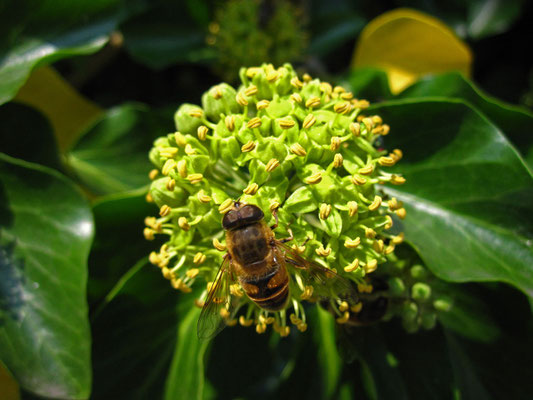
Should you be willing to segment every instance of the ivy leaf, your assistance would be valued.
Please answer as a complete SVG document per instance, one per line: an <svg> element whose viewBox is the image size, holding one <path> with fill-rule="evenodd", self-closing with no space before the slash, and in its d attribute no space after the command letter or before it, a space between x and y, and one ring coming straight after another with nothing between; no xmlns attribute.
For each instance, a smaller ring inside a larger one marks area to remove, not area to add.
<svg viewBox="0 0 533 400"><path fill-rule="evenodd" d="M11 27L0 40L5 43L0 43L0 105L12 99L29 76L34 67L38 65L48 64L63 58L94 53L105 45L111 32L115 27L118 21L117 0L107 0L100 2L74 2L67 7L50 1L34 2L28 2L21 6L20 2L13 2L2 9L0 25Z"/></svg>
<svg viewBox="0 0 533 400"><path fill-rule="evenodd" d="M372 108L372 112L379 113L392 128L385 145L391 149L398 147L404 150L405 156L394 171L401 171L407 179L406 185L382 188L386 193L403 201L407 210L407 216L400 226L409 242L415 247L426 264L438 277L451 281L505 281L533 297L533 253L532 249L533 225L533 180L524 162L500 131L478 112L462 102L450 100L406 100L385 103Z"/></svg>
<svg viewBox="0 0 533 400"><path fill-rule="evenodd" d="M423 78L399 94L399 98L434 97L442 97L459 98L473 105L506 134L522 153L528 162L529 166L533 169L533 113L524 108L502 102L486 94L461 74L454 72Z"/></svg>
<svg viewBox="0 0 533 400"><path fill-rule="evenodd" d="M149 112L147 107L139 104L127 104L111 109L88 131L83 135L79 141L67 155L67 162L81 181L93 192L100 195L127 191L137 189L148 184L147 174L152 167L147 156L147 152L150 148L154 139L172 130L171 118L167 116L163 118L156 112Z"/></svg>
<svg viewBox="0 0 533 400"><path fill-rule="evenodd" d="M25 162L0 154L0 357L24 389L44 397L79 399L88 398L91 386L90 337L86 298L87 260L93 233L93 221L88 203L76 187L61 175L53 170Z"/></svg>

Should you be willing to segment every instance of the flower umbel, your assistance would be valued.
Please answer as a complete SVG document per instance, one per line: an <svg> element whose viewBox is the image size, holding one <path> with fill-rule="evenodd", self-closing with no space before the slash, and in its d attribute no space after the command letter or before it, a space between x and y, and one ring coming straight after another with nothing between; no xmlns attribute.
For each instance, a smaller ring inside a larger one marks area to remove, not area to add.
<svg viewBox="0 0 533 400"><path fill-rule="evenodd" d="M231 209L235 200L257 206L264 212L267 225L274 224L273 210L280 220L274 234L280 238L295 237L288 244L302 257L314 261L352 281L361 293L372 293L371 279L380 265L394 257L394 248L404 237L387 232L394 225L391 216L405 218L405 210L401 202L380 193L376 184L402 184L406 179L386 171L403 157L399 148L389 152L376 148L375 141L390 131L379 116L365 113L368 103L342 88L304 75L301 80L288 63L278 69L267 63L260 67L242 68L240 74L242 85L237 90L224 83L214 86L202 96L202 106L183 104L174 115L178 131L156 139L149 157L157 169L150 172L152 183L149 196L160 209L159 216L146 218L145 237L149 240L160 234L168 236L168 241L156 252L151 252L150 261L161 269L163 275L178 290L190 292L193 286L206 287L197 303L203 304L227 249L221 223L223 215ZM269 324L283 337L290 333L289 323L304 332L307 327L303 301L319 301L313 282L306 281L296 272L290 278L290 296L287 308L276 312L265 311L250 300L239 284L230 285L231 296L242 303L238 315L224 315L227 324L254 325L257 333L263 333ZM335 315L338 323L346 323L364 307L363 303L351 307L339 298L333 298L328 306ZM424 296L424 288L420 285L413 290L420 296Z"/></svg>

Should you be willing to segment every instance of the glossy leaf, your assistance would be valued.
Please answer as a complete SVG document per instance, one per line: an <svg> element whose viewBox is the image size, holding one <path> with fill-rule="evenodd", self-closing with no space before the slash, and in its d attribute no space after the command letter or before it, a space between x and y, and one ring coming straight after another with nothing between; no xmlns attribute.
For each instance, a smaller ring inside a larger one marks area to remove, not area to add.
<svg viewBox="0 0 533 400"><path fill-rule="evenodd" d="M13 98L29 76L34 67L56 61L62 58L93 53L100 49L107 42L109 33L114 29L118 20L117 5L118 1L113 0L98 2L74 2L67 7L51 1L31 1L22 3L16 2L8 3L2 11L0 23L10 28L4 37L0 47L0 105Z"/></svg>
<svg viewBox="0 0 533 400"><path fill-rule="evenodd" d="M89 396L91 381L90 358L90 337L86 299L87 259L93 232L93 222L88 203L76 187L54 170L0 155L0 219L1 223L0 240L0 357L24 389L42 396L58 398L83 399Z"/></svg>
<svg viewBox="0 0 533 400"><path fill-rule="evenodd" d="M34 71L16 96L15 100L22 103L27 104L42 112L49 120L53 128L60 149L63 153L70 147L80 133L86 129L103 111L98 106L81 95L58 73L52 67L44 66Z"/></svg>
<svg viewBox="0 0 533 400"><path fill-rule="evenodd" d="M351 70L346 78L346 83L345 87L349 88L358 99L366 99L370 102L373 103L390 99L392 96L388 81L387 73L383 70L375 68L357 68Z"/></svg>
<svg viewBox="0 0 533 400"><path fill-rule="evenodd" d="M137 189L148 184L147 174L153 168L147 157L147 152L155 138L172 131L172 119L168 116L162 117L156 113L149 112L147 107L137 104L129 104L110 109L88 132L83 135L79 141L67 155L67 162L84 185L96 194L107 194Z"/></svg>
<svg viewBox="0 0 533 400"><path fill-rule="evenodd" d="M384 146L391 148L402 148L406 153L395 170L402 172L408 181L405 185L383 188L386 193L404 201L408 216L399 224L409 242L413 244L428 267L440 278L452 281L504 281L533 296L533 258L532 243L533 221L533 179L523 161L499 130L474 109L459 101L429 100L407 100L387 103L372 108L372 112L378 113L392 128Z"/></svg>
<svg viewBox="0 0 533 400"><path fill-rule="evenodd" d="M203 400L204 382L204 357L210 342L205 340L201 341L197 338L196 331L196 326L201 309L189 303L190 308L181 319L178 329L176 346L169 373L166 381L164 398L168 400L182 398Z"/></svg>
<svg viewBox="0 0 533 400"><path fill-rule="evenodd" d="M359 37L352 63L352 67L374 67L386 70L389 78L389 84L393 93L397 93L424 74L457 70L469 75L473 56L466 44L456 37L454 33L438 19L417 11L408 9L397 9L382 14L367 25Z"/></svg>
<svg viewBox="0 0 533 400"><path fill-rule="evenodd" d="M533 113L527 109L502 102L486 94L460 73L451 73L423 78L399 94L399 98L434 97L440 97L459 98L470 103L483 113L485 117L497 125L522 153L528 162L529 166L533 169Z"/></svg>
<svg viewBox="0 0 533 400"><path fill-rule="evenodd" d="M319 359L322 361L321 365L323 373L324 387L325 398L331 398L335 392L339 383L342 364L341 358L337 350L335 336L335 321L333 316L327 311L318 306L318 326L313 326L317 336L316 340Z"/></svg>
<svg viewBox="0 0 533 400"><path fill-rule="evenodd" d="M98 399L134 399L161 398L163 391L165 377L170 363L175 342L175 335L177 319L176 306L178 295L162 277L158 268L149 264L145 258L134 265L119 279L93 314L92 321L94 344L93 349L94 391L92 398Z"/></svg>

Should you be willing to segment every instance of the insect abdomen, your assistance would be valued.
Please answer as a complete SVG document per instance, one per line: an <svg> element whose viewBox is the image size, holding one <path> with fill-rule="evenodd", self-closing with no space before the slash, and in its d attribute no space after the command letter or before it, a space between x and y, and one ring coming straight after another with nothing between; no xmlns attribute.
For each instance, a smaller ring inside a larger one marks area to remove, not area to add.
<svg viewBox="0 0 533 400"><path fill-rule="evenodd" d="M262 308L269 311L277 311L283 309L287 303L289 291L289 279L286 270L278 265L276 265L270 273L261 277L247 278L240 278L241 285L247 294L249 298Z"/></svg>

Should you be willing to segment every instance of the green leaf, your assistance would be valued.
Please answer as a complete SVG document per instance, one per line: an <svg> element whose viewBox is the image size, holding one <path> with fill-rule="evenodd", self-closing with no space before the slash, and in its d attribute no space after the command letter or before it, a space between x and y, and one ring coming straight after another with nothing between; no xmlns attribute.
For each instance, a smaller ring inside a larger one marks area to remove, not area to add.
<svg viewBox="0 0 533 400"><path fill-rule="evenodd" d="M502 130L524 155L531 169L533 169L533 113L527 109L502 102L486 94L459 73L454 72L446 74L423 78L399 94L399 98L434 97L442 97L459 98L473 105L498 127Z"/></svg>
<svg viewBox="0 0 533 400"><path fill-rule="evenodd" d="M0 25L11 27L3 37L4 43L0 43L0 105L13 98L29 76L33 68L37 66L54 62L62 58L93 53L102 48L108 40L109 34L115 27L118 20L117 6L118 0L106 0L97 2L74 2L67 7L52 1L31 1L21 7L20 2L12 2L3 9L0 19Z"/></svg>
<svg viewBox="0 0 533 400"><path fill-rule="evenodd" d="M91 304L101 301L117 282L128 270L131 266L154 250L160 247L159 241L151 242L145 239L142 232L145 226L143 221L146 216L151 215L157 210L155 206L146 202L144 189L133 192L129 192L105 196L94 203L93 210L96 228L96 233L89 259L89 274L88 297Z"/></svg>
<svg viewBox="0 0 533 400"><path fill-rule="evenodd" d="M523 161L499 130L475 110L462 102L450 100L406 100L386 103L373 107L371 111L380 114L392 129L385 143L386 148L403 148L405 156L394 171L401 171L407 179L406 185L382 188L386 193L404 201L408 216L399 224L409 242L413 244L428 267L440 278L451 281L504 281L533 296L532 212L533 198L533 180Z"/></svg>
<svg viewBox="0 0 533 400"><path fill-rule="evenodd" d="M169 373L166 382L164 398L168 400L177 399L203 399L204 383L204 357L210 341L201 341L197 338L196 331L196 326L201 310L190 303L190 308L180 322L177 335L177 342Z"/></svg>
<svg viewBox="0 0 533 400"><path fill-rule="evenodd" d="M323 371L323 375L325 394L324 398L331 398L338 386L341 372L342 361L337 350L335 336L335 321L333 316L327 311L318 306L318 317L317 319L319 326L314 326L318 356Z"/></svg>
<svg viewBox="0 0 533 400"><path fill-rule="evenodd" d="M103 118L82 137L67 156L67 162L81 181L92 191L97 194L108 194L136 189L148 185L147 174L152 168L147 155L154 139L172 130L172 119L168 116L161 116L156 112L149 112L147 107L137 104L126 104L109 110Z"/></svg>
<svg viewBox="0 0 533 400"><path fill-rule="evenodd" d="M0 149L6 154L12 157L22 159L30 162L44 165L55 169L59 169L61 164L56 141L49 122L41 113L30 107L23 105L14 103L10 103L0 106L0 120L2 123L0 126Z"/></svg>
<svg viewBox="0 0 533 400"><path fill-rule="evenodd" d="M87 260L93 233L93 222L88 203L76 187L61 175L53 170L25 162L0 154L0 344L0 357L24 389L45 397L76 399L88 398L91 385L90 354L90 337L86 299Z"/></svg>
<svg viewBox="0 0 533 400"><path fill-rule="evenodd" d="M177 322L176 305L179 296L162 276L158 268L149 264L144 257L132 267L116 282L92 317L93 341L94 388L92 398L97 399L134 399L161 398L167 371L169 367L175 343L175 334Z"/></svg>

